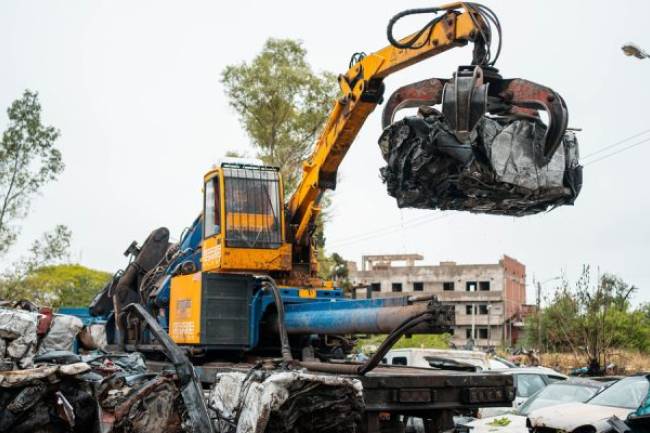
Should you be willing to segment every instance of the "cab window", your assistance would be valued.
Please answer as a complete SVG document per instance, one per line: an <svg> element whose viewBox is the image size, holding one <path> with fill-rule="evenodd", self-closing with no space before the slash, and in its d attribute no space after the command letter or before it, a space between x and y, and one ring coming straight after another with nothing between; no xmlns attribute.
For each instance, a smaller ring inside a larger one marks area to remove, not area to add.
<svg viewBox="0 0 650 433"><path fill-rule="evenodd" d="M280 180L278 171L273 169L249 167L224 167L225 209L225 238L227 247L248 248L277 248L281 245L282 237L281 229Z"/></svg>
<svg viewBox="0 0 650 433"><path fill-rule="evenodd" d="M219 177L214 177L205 184L204 193L204 237L207 238L219 233L220 233L220 210Z"/></svg>

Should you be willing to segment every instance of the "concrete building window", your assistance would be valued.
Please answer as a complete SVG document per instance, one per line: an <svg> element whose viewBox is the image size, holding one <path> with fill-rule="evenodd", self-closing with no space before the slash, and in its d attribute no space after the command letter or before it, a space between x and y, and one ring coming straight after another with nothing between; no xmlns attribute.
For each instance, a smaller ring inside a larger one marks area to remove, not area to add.
<svg viewBox="0 0 650 433"><path fill-rule="evenodd" d="M466 314L469 315L473 314L472 311L472 309L473 305L466 305Z"/></svg>
<svg viewBox="0 0 650 433"><path fill-rule="evenodd" d="M483 315L487 315L488 313L488 306L484 304L483 305L479 305L478 312L478 314Z"/></svg>
<svg viewBox="0 0 650 433"><path fill-rule="evenodd" d="M480 281L479 284L479 290L482 291L489 291L490 289L490 282L488 281Z"/></svg>
<svg viewBox="0 0 650 433"><path fill-rule="evenodd" d="M381 283L380 283L374 282L376 283L371 283L371 291L376 292L380 292L381 290Z"/></svg>
<svg viewBox="0 0 650 433"><path fill-rule="evenodd" d="M402 292L402 284L400 283L392 283L392 292Z"/></svg>
<svg viewBox="0 0 650 433"><path fill-rule="evenodd" d="M452 281L450 282L443 282L443 291L454 291L454 282Z"/></svg>
<svg viewBox="0 0 650 433"><path fill-rule="evenodd" d="M486 328L479 328L478 331L478 335L479 339L488 339L488 329Z"/></svg>
<svg viewBox="0 0 650 433"><path fill-rule="evenodd" d="M423 282L413 282L413 291L423 291L424 287L424 286Z"/></svg>
<svg viewBox="0 0 650 433"><path fill-rule="evenodd" d="M466 291L476 291L477 287L477 282L475 281L467 281L466 284Z"/></svg>
<svg viewBox="0 0 650 433"><path fill-rule="evenodd" d="M466 331L466 339L472 339L471 330L471 328L467 328Z"/></svg>

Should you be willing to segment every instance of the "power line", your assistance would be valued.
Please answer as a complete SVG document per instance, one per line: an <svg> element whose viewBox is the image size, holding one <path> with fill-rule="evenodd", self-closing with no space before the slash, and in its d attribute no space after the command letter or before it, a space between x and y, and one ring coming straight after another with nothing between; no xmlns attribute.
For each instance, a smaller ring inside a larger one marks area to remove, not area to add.
<svg viewBox="0 0 650 433"><path fill-rule="evenodd" d="M624 143L638 137L650 132L650 128L645 130L628 137L611 144L603 147L587 155L582 157L583 161L593 156Z"/></svg>
<svg viewBox="0 0 650 433"><path fill-rule="evenodd" d="M349 245L365 241L373 238L382 237L399 231L408 228L412 228L435 221L452 216L449 214L444 214L442 215L436 215L433 217L429 216L429 218L420 221L415 223L402 226L398 226L389 231L381 234L371 234L361 238L348 240L344 240L339 242L334 242L329 245L330 248L334 247L338 248Z"/></svg>
<svg viewBox="0 0 650 433"><path fill-rule="evenodd" d="M337 243L346 242L352 239L363 237L388 230L391 230L395 228L399 228L404 226L404 224L410 224L414 222L423 220L431 218L431 214L426 214L406 220L396 224L392 224L379 228L371 230L367 232L361 233L351 236L342 239L330 241L333 243Z"/></svg>
<svg viewBox="0 0 650 433"><path fill-rule="evenodd" d="M411 228L448 217L450 213L433 217L429 215L425 215L413 218L404 222L400 216L400 223L390 225L363 233L355 235L336 241L329 243L330 248L333 246L338 248L367 240L372 238L385 236L407 228ZM603 147L583 157L583 161L612 148L648 133L650 128L642 131L611 144ZM650 141L650 136L640 141L616 150L603 156L587 162L582 165L586 166L598 162Z"/></svg>
<svg viewBox="0 0 650 433"><path fill-rule="evenodd" d="M648 137L648 138L617 150L613 152L600 157L583 164L585 166L598 162L630 149L650 141L650 137Z"/></svg>

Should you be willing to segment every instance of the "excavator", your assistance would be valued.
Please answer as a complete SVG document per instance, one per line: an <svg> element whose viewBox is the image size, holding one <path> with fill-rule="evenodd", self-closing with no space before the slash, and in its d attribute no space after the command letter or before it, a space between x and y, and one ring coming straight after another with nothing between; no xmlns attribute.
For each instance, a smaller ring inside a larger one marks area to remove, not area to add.
<svg viewBox="0 0 650 433"><path fill-rule="evenodd" d="M405 334L450 332L454 324L454 307L442 304L431 295L375 299L348 299L340 288L318 277L317 250L313 236L323 194L336 187L338 168L370 113L384 101L384 78L403 69L457 47L474 44L471 65L460 67L451 79L429 79L403 87L388 98L382 118L385 128L392 123L398 109L441 104L443 113L451 120L457 138L469 137L481 117L490 114L539 118L539 111L546 111L548 120L543 139L541 165L550 160L562 144L569 116L562 97L547 87L522 79L503 79L494 65L501 49L500 24L495 14L483 5L463 1L434 8L407 10L393 17L388 26L389 46L370 54L358 53L353 56L348 71L338 76L341 96L336 100L310 156L304 163L302 175L293 194L286 200L282 176L278 168L244 160L224 160L203 175L203 210L175 244L170 242L167 228L155 229L141 246L133 242L124 254L132 259L124 271L118 272L90 307L91 314L109 318L106 328L109 342L124 349L156 355L160 341L142 315L147 314L191 357L198 369L219 361L239 363L280 356L285 363L297 363L307 370L361 376L367 393L378 392L393 403L379 402L377 396L365 395L367 409L376 424L381 411L417 414L445 409L444 398L429 398L404 391L407 383L421 391L436 382L423 376L390 382L393 372L382 378L371 374L394 342ZM466 390L453 394L466 405L502 405L514 396L505 383L484 381L453 382ZM370 359L360 365L340 362L354 348L354 334L388 334L387 339ZM399 40L393 36L393 26L402 17L415 14L435 14L422 29ZM499 38L497 52L492 54L495 32ZM477 392L484 385L486 392Z"/></svg>

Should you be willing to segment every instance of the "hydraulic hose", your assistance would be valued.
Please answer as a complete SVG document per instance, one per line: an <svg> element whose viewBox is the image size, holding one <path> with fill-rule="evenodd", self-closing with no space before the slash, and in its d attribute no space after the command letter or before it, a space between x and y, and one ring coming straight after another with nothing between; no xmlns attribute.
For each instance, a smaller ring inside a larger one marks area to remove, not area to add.
<svg viewBox="0 0 650 433"><path fill-rule="evenodd" d="M430 311L426 311L407 319L399 326L387 336L387 337L381 344L375 353L363 364L358 369L358 374L363 375L372 370L379 364L386 354L399 339L411 329L421 323L431 320L433 317Z"/></svg>
<svg viewBox="0 0 650 433"><path fill-rule="evenodd" d="M293 358L289 341L288 335L285 324L285 315L284 306L277 283L269 276L263 275L256 277L262 280L262 289L270 289L273 295L277 313L277 324L281 345L281 351L282 357L285 362L292 362Z"/></svg>

